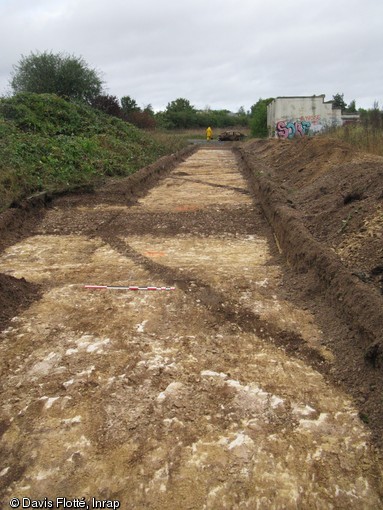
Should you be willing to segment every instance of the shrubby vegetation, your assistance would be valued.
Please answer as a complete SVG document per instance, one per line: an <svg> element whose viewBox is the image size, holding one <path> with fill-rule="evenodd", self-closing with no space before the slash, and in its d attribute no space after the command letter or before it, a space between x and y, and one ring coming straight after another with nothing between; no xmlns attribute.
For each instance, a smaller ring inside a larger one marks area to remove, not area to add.
<svg viewBox="0 0 383 510"><path fill-rule="evenodd" d="M155 114L150 104L143 108L139 107L135 99L127 95L119 99L115 96L105 94L102 87L103 83L99 72L91 68L82 58L62 53L56 54L50 52L32 53L28 56L22 56L18 64L14 66L14 72L10 83L15 93L29 92L36 93L51 93L70 100L80 100L105 113L119 118L143 129L152 129L156 127L172 130L213 127L218 128L226 128L232 126L248 126L252 112L246 112L242 106L237 113L233 113L228 110L212 110L208 107L203 110L197 110L186 98L178 98L170 102L164 111Z"/></svg>
<svg viewBox="0 0 383 510"><path fill-rule="evenodd" d="M233 113L228 110L213 110L208 107L203 110L197 110L186 98L179 98L167 104L165 111L160 112L155 116L159 126L165 129L174 130L200 128L206 128L209 126L213 128L225 128L233 126L241 126L246 127L249 123L249 113L246 113L242 106L237 113Z"/></svg>
<svg viewBox="0 0 383 510"><path fill-rule="evenodd" d="M347 124L330 132L330 136L339 138L351 144L359 150L370 152L379 155L383 156L383 111L379 109L379 105L376 101L372 108L367 110L361 108L357 111L361 119L356 123ZM346 111L349 113L355 113L354 111L350 111L350 105L355 107L355 101L352 101Z"/></svg>
<svg viewBox="0 0 383 510"><path fill-rule="evenodd" d="M51 52L35 53L32 52L29 56L22 56L18 64L14 66L14 72L10 83L12 88L15 93L25 92L42 93L53 93L66 98L88 101L92 100L102 92L102 80L99 72L89 67L82 57L78 57L62 53L56 54Z"/></svg>
<svg viewBox="0 0 383 510"><path fill-rule="evenodd" d="M272 102L274 98L263 99L261 97L251 108L251 123L250 121L251 132L254 137L265 138L268 136L267 119L267 106Z"/></svg>
<svg viewBox="0 0 383 510"><path fill-rule="evenodd" d="M164 134L181 130L213 128L251 127L252 136L267 137L267 106L273 98L260 99L247 111L242 107L235 113L228 110L197 109L186 98L178 98L168 103L164 111L155 113L151 105L140 108L135 99L128 95L119 98L104 93L100 74L89 66L83 59L74 56L44 52L23 56L15 67L11 82L15 95L9 98L0 98L0 211L29 194L43 190L58 190L100 181L107 176L125 176L154 161L163 155L178 150L187 143L186 137ZM364 150L369 150L383 155L383 114L376 103L371 110L356 110L355 100L346 105L343 94L337 94L333 97L335 106L349 113L360 112L360 122L356 125L346 126L335 131L331 136L337 136ZM142 130L151 130L150 134Z"/></svg>
<svg viewBox="0 0 383 510"><path fill-rule="evenodd" d="M127 175L168 153L174 152L187 144L184 138L156 132L146 133L137 127L152 131L156 127L171 129L202 127L224 127L235 124L247 125L249 114L242 109L235 116L226 110L218 111L211 110L197 111L187 99L179 98L169 103L165 111L155 114L150 104L141 109L132 97L126 95L119 100L116 96L105 94L100 73L90 67L82 58L61 53L37 52L21 58L14 70L10 83L15 96L0 99L0 210L30 194L44 190L59 190L101 181L106 176Z"/></svg>
<svg viewBox="0 0 383 510"><path fill-rule="evenodd" d="M106 176L127 175L165 155L180 149L184 142L174 137L162 135L159 140L116 117L108 115L81 102L69 102L55 95L45 94L22 93L9 98L0 98L0 210L4 209L12 203L30 194L43 190L57 190L89 183L99 182Z"/></svg>
<svg viewBox="0 0 383 510"><path fill-rule="evenodd" d="M136 102L128 96L121 98L121 104L116 96L104 95L99 95L93 99L90 103L92 107L104 112L105 113L117 117L142 129L153 129L156 127L156 123L153 111L150 104L143 110L137 106Z"/></svg>

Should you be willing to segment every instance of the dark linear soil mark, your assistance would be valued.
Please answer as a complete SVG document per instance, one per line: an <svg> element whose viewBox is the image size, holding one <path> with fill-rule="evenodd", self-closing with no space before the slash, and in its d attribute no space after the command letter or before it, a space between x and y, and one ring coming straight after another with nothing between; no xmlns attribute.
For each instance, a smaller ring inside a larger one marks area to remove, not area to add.
<svg viewBox="0 0 383 510"><path fill-rule="evenodd" d="M125 216L121 215L114 220L113 226L117 231L124 232L129 235L140 234L149 234L167 236L181 234L191 234L197 236L212 236L227 235L229 231L234 235L252 235L256 231L257 225L254 216L254 210L249 210L249 207L240 207L235 209L223 206L213 206L203 210L179 212L175 213L154 212L136 213ZM222 217L225 217L225 223L222 222Z"/></svg>
<svg viewBox="0 0 383 510"><path fill-rule="evenodd" d="M76 204L95 204L102 200L116 205L119 201L125 205L136 203L138 197L144 195L177 165L195 151L196 147L188 147L178 153L164 157L152 164L125 178L119 179L110 179L102 188L82 187L54 194L46 193L39 193L17 204L0 214L0 252L12 245L33 234L38 233L39 226L46 215L47 207L51 206L63 208L67 207L71 208ZM27 308L32 302L40 298L41 294L39 286L0 273L0 330L4 329L11 319L22 310ZM65 234L66 227L70 228L70 233L79 233L80 225L69 224L64 212L62 229L56 225L52 234ZM114 213L106 221L99 219L101 224L112 224L119 214Z"/></svg>
<svg viewBox="0 0 383 510"><path fill-rule="evenodd" d="M164 266L140 254L124 241L117 238L112 238L106 234L102 239L121 254L129 258L146 269L154 276L163 278L170 285L176 285L185 292L190 293L195 299L199 299L216 318L218 325L223 320L231 323L237 331L241 331L255 333L258 337L282 347L289 354L303 359L311 366L317 369L321 367L322 371L326 371L325 361L319 352L309 346L300 335L291 331L281 330L273 324L261 319L259 315L243 308L241 304L232 299L228 300L226 295L193 275L177 269Z"/></svg>
<svg viewBox="0 0 383 510"><path fill-rule="evenodd" d="M213 187L226 189L238 192L242 194L248 195L251 193L247 190L242 188L232 186L213 183L207 182L203 180L191 178L182 178L174 175L169 178L185 181L189 181L202 184L204 185Z"/></svg>
<svg viewBox="0 0 383 510"><path fill-rule="evenodd" d="M188 147L176 153L159 159L159 160L127 177L121 178L111 178L104 184L97 188L87 186L55 193L40 193L16 204L11 208L0 214L0 251L24 238L29 236L44 219L47 207L73 208L73 206L86 204L90 206L100 203L109 203L115 205L121 204L127 206L137 203L138 198L146 195L159 181L167 176L170 171L198 149L195 147Z"/></svg>
<svg viewBox="0 0 383 510"><path fill-rule="evenodd" d="M318 286L312 271L298 274L285 267L285 275L284 284L281 290L288 299L307 309L308 307L314 312L325 335L325 343L336 354L336 361L330 371L328 365L315 357L311 349L305 350L306 346L300 338L284 338L286 332L274 330L269 324L261 331L264 325L256 314L248 314L235 302L225 304L225 296L192 277L170 270L167 274L163 267L144 257L142 263L151 271L162 275L170 284L174 282L185 291L193 293L221 319L232 321L234 328L244 327L251 331L259 331L259 335L268 341L268 336L275 336L274 342L284 347L296 356L304 359L326 376L352 394L360 410L372 431L377 444L382 446L383 440L382 380L377 371L365 365L357 339L360 335L349 327L333 308L326 303L322 290ZM105 187L92 194L62 196L54 201L53 205L58 208L57 222L52 229L52 234L79 233L103 237L105 241L112 245L122 227L127 234L136 233L141 220L147 225L149 218L145 215L129 215L128 221L136 222L130 230L120 213L103 214L103 219L92 217L92 228L89 227L89 215L77 213L75 223L70 224L65 220L66 210L78 205L90 206L94 204L105 203L126 205L136 202L136 196L143 196L167 173L166 168L156 180L137 184L136 194L130 184L124 185L126 180L111 182ZM44 214L44 209L36 209L35 214L27 213L24 217L27 221L18 223L13 231L7 233L7 238L2 237L1 247L11 244L17 240L37 232L39 222ZM256 220L257 227L269 240L272 253L276 260L282 259L272 241L272 234L255 213L252 219L252 226ZM189 221L197 227L205 220L200 212L189 212L183 215L183 222ZM208 211L212 220L210 230L208 226L206 234L219 232L219 227L214 225L225 212L221 210L216 212ZM165 231L166 235L179 232L180 224L172 215L165 213L163 220L175 222ZM126 244L118 239L116 249L128 256ZM248 231L247 226L238 233L254 233L254 225ZM260 210L259 199L254 196L255 210ZM238 228L238 217L233 220L234 230ZM248 223L246 217L241 225ZM239 210L239 216L245 211Z"/></svg>
<svg viewBox="0 0 383 510"><path fill-rule="evenodd" d="M328 305L322 289L318 285L313 270L296 274L285 266L285 278L281 291L285 297L303 308L309 308L316 316L325 336L324 344L332 350L336 356L336 361L332 367L317 358L318 353L309 348L300 338L287 338L284 332L270 332L269 325L265 326L256 315L250 316L245 312L238 313L239 303L229 303L224 307L226 296L198 281L191 275L168 269L134 252L126 253L126 244L119 239L117 245L113 244L122 231L124 236L140 233L170 235L191 232L195 235L212 235L222 232L236 232L240 234L260 234L268 238L273 257L278 264L282 258L276 247L272 234L262 214L258 196L252 193L254 206L253 210L242 208L230 213L229 224L221 227L222 219L229 212L223 207L206 211L190 211L183 213L133 213L126 216L120 213L103 211L102 216L93 217L91 229L89 226L89 212L77 211L75 223L68 224L65 209L70 208L74 205L116 204L112 197L117 193L117 202L127 206L124 190L112 183L108 191L102 190L96 195L62 197L59 201L60 209L57 214L51 234L57 229L62 233L80 233L92 237L102 236L103 240L128 257L133 256L151 272L162 276L170 285L175 283L186 292L190 292L203 302L219 319L229 320L236 329L246 324L247 331L258 331L259 335L268 341L274 336L273 342L283 347L290 353L306 361L318 370L333 383L339 384L354 397L356 403L372 431L377 444L382 445L382 425L383 407L378 397L383 393L383 385L378 373L364 364L364 351L358 347L358 338L360 334L345 324L343 316L336 313L332 307ZM365 380L360 374L367 371L368 375Z"/></svg>
<svg viewBox="0 0 383 510"><path fill-rule="evenodd" d="M81 233L93 237L104 231L106 227L112 228L115 233L122 232L126 235L148 234L168 236L179 234L192 234L196 236L217 235L226 234L231 231L233 235L251 235L255 232L259 232L253 208L245 207L239 207L235 209L223 206L214 206L203 210L179 212L175 213L162 211L125 213L105 210L101 214L93 215L94 221L89 229L89 212L78 210L72 222L68 223L65 210L58 210L50 222L46 219L43 230L38 231L39 233L55 235L57 231L65 235ZM224 216L225 223L221 222Z"/></svg>

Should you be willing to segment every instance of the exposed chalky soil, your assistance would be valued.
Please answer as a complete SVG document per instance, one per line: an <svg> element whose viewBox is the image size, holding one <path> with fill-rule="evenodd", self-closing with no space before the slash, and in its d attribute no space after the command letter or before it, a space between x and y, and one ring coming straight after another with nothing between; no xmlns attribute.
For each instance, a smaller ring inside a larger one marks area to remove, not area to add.
<svg viewBox="0 0 383 510"><path fill-rule="evenodd" d="M117 186L103 190L94 196L61 197L29 236L0 253L0 272L40 285L41 297L11 321L0 337L1 382L0 477L4 507L12 496L54 500L57 496L119 500L123 509L305 509L381 509L382 467L370 445L370 434L347 394L329 384L315 367L332 364L332 353L322 347L323 334L311 313L280 297L281 260L273 254L267 229L240 173L232 151L201 149L176 168L136 204L127 205ZM85 290L85 284L176 286L176 291Z"/></svg>

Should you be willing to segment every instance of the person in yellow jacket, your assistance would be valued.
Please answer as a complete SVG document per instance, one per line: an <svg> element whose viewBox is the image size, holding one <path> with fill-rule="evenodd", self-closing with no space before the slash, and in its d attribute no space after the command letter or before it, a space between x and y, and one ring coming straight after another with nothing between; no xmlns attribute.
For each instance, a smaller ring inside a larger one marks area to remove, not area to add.
<svg viewBox="0 0 383 510"><path fill-rule="evenodd" d="M213 132L210 126L206 129L206 137L208 141L212 139Z"/></svg>

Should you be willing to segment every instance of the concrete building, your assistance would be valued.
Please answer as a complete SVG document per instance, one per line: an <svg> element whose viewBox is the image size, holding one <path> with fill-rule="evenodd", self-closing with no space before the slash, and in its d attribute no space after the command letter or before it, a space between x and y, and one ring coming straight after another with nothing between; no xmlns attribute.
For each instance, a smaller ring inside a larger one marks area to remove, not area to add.
<svg viewBox="0 0 383 510"><path fill-rule="evenodd" d="M325 101L325 95L318 95L320 96L278 97L271 102L267 108L267 121L269 136L285 139L315 134L331 127L335 127L343 125L344 119L340 109L333 109L333 101Z"/></svg>

